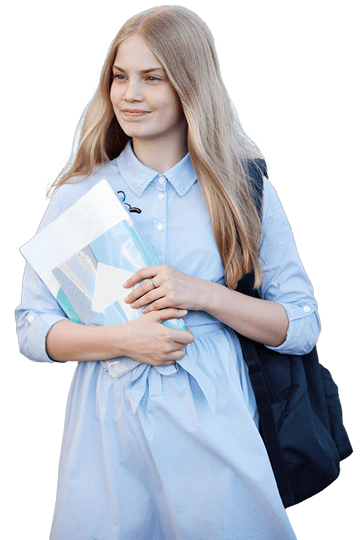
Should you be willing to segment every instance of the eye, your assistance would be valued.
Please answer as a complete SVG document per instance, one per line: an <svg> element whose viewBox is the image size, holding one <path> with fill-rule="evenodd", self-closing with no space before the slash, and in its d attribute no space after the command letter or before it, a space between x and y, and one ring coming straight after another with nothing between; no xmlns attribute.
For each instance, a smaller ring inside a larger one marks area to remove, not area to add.
<svg viewBox="0 0 360 540"><path fill-rule="evenodd" d="M116 80L122 81L125 80L125 76L122 74L118 73L114 73L113 75L113 79Z"/></svg>
<svg viewBox="0 0 360 540"><path fill-rule="evenodd" d="M148 81L153 82L160 81L161 79L155 76L148 76L147 79Z"/></svg>

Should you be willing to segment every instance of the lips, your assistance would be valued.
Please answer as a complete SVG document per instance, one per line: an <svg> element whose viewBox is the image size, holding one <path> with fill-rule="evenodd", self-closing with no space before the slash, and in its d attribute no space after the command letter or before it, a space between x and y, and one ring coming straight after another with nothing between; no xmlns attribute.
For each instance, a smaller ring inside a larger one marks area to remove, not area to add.
<svg viewBox="0 0 360 540"><path fill-rule="evenodd" d="M129 117L138 117L147 115L150 111L135 109L123 109L122 112L123 115Z"/></svg>

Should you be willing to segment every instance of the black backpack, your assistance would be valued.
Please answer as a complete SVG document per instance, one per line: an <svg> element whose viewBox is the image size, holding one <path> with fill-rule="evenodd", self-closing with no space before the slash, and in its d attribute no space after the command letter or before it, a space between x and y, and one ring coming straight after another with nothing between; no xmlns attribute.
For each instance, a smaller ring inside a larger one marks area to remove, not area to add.
<svg viewBox="0 0 360 540"><path fill-rule="evenodd" d="M338 477L340 470L340 461L352 454L352 448L342 420L342 411L337 386L334 382L329 371L318 362L316 347L307 355L288 355L279 353L238 334L244 357L248 367L250 379L255 395L260 421L260 433L265 444L283 504L288 507L298 503L314 495L324 489ZM254 160L248 163L249 176L258 211L261 214L263 183L263 175L267 176L266 165L263 160ZM254 287L254 277L252 272L242 277L235 290L252 296L259 297Z"/></svg>

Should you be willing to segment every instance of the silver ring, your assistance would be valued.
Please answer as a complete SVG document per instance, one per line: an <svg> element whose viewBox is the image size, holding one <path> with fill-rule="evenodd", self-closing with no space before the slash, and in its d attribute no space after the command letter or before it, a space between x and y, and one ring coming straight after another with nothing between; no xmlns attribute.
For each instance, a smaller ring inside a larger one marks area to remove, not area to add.
<svg viewBox="0 0 360 540"><path fill-rule="evenodd" d="M156 288L154 284L152 279L147 280L149 281L153 289L157 289Z"/></svg>

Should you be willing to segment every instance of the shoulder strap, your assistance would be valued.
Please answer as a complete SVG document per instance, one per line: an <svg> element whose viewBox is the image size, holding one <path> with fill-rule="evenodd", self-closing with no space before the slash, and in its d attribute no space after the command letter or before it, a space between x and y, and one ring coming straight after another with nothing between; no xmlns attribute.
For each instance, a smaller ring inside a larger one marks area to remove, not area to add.
<svg viewBox="0 0 360 540"><path fill-rule="evenodd" d="M251 187L255 202L258 213L261 217L262 208L263 192L263 176L267 176L267 168L265 160L261 159L255 159L253 160L248 160L246 164L247 172L249 178L249 182Z"/></svg>
<svg viewBox="0 0 360 540"><path fill-rule="evenodd" d="M267 176L267 168L265 160L259 159L252 160L247 160L245 164L245 171L248 177L249 184L256 206L260 218L262 214L263 192L263 176ZM239 281L236 288L237 291L252 296L255 294L254 285L254 273L253 270L242 277Z"/></svg>

